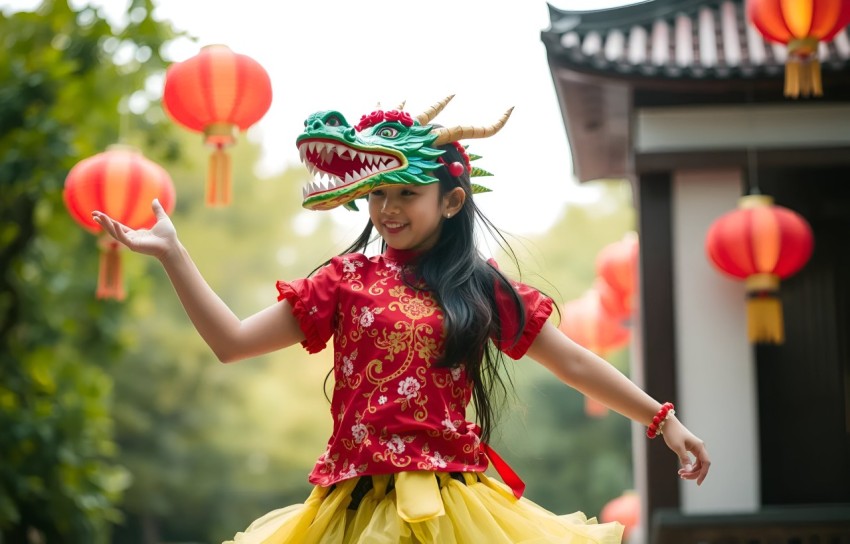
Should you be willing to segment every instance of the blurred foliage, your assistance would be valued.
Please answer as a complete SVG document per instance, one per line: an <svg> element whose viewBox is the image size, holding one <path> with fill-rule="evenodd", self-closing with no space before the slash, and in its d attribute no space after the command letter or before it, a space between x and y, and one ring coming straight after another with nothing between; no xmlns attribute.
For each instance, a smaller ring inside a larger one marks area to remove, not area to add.
<svg viewBox="0 0 850 544"><path fill-rule="evenodd" d="M300 188L308 179L302 167L265 177L255 174L260 147L245 136L231 150L234 168L233 205L209 209L202 204L207 154L200 137L170 123L161 110L156 82L167 63L159 51L179 33L152 18L150 1L132 0L126 28L112 28L96 10L48 0L35 12L0 16L0 38L7 52L0 64L0 346L0 531L2 543L24 543L35 533L47 542L121 543L216 542L229 537L268 510L303 501L310 489L306 477L330 434L329 405L322 392L332 354L309 355L298 347L238 364L220 365L188 321L157 261L127 252L122 256L128 297L123 303L94 300L98 256L94 238L75 225L63 208L60 191L69 167L120 139L137 146L172 173L178 196L173 218L181 238L214 290L242 318L276 301L275 280L301 277L346 246L356 235L333 220L336 213L307 212L300 207ZM507 411L497 448L528 483L528 496L553 511L594 513L631 484L628 421L617 415L595 420L584 415L582 395L559 383L540 366L524 359L512 367L518 399ZM593 206L569 206L549 234L516 240L526 282L542 288L560 303L578 296L593 283L595 253L634 226L625 184L609 183L605 198ZM611 362L627 372L627 354L621 351Z"/></svg>
<svg viewBox="0 0 850 544"><path fill-rule="evenodd" d="M116 529L115 542L221 542L269 510L304 500L311 489L306 478L330 433L329 405L321 390L332 360L330 352L312 357L299 347L240 363L221 365L188 321L158 261L130 253L125 256L128 290L153 291L151 297L135 297L127 305L121 328L130 341L124 363L115 369L115 422L121 460L134 476L123 506L128 520ZM207 156L198 136L187 134L182 146L186 160L169 168L179 196L172 218L183 242L211 286L240 318L276 302L275 280L307 276L316 265L343 249L331 216L301 209L299 188L308 181L307 171L300 167L265 179L251 173L259 158L257 146L244 139L231 149L234 170L233 203L227 208L210 208L203 206ZM295 234L304 218L315 223L308 237Z"/></svg>
<svg viewBox="0 0 850 544"><path fill-rule="evenodd" d="M130 477L116 462L111 407L112 381L108 374L111 362L119 360L124 349L118 330L119 305L94 301L98 254L93 237L77 228L63 208L61 193L65 176L74 163L118 141L119 106L128 89L140 87L149 76L166 66L158 51L163 43L175 35L169 27L150 19L151 3L139 0L131 2L136 15L123 29L114 29L89 8L73 9L63 1L44 1L37 12L0 15L0 41L4 50L0 67L0 321L0 533L4 542L23 543L34 537L51 542L106 543L110 524L121 518L115 505ZM167 128L140 118L136 123L154 140L167 143ZM120 46L136 54L116 64L111 53Z"/></svg>
<svg viewBox="0 0 850 544"><path fill-rule="evenodd" d="M559 382L547 370L525 357L510 369L516 388L516 395L503 414L501 431L493 441L493 446L507 459L526 482L528 498L556 513L567 513L581 510L589 516L596 516L607 502L633 486L630 421L612 411L602 418L586 415L583 395ZM563 214L545 234L527 238L509 239L521 263L523 280L552 296L558 306L577 298L591 287L596 276L595 259L600 250L610 243L620 240L625 233L634 229L635 217L629 184L624 181L593 182L602 190L602 196L594 204L565 206ZM609 362L628 375L628 349L603 355ZM505 270L511 265L506 255L499 259ZM557 325L559 316L553 312L552 322Z"/></svg>

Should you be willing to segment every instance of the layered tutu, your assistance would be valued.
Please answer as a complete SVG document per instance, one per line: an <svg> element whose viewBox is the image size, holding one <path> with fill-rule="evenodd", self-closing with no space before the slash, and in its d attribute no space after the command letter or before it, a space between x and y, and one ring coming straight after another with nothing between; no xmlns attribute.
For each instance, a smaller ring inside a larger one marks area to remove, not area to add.
<svg viewBox="0 0 850 544"><path fill-rule="evenodd" d="M620 544L624 527L617 523L600 524L580 512L558 516L526 499L517 500L506 486L479 473L450 474L427 472L406 472L394 475L378 475L347 480L330 487L315 487L306 502L269 512L225 544L398 544L486 544L519 543Z"/></svg>

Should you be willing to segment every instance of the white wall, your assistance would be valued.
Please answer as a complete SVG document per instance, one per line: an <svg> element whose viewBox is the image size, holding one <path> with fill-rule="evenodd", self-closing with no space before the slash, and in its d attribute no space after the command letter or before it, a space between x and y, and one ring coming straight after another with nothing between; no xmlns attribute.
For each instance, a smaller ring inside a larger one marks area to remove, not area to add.
<svg viewBox="0 0 850 544"><path fill-rule="evenodd" d="M710 264L705 249L705 235L715 219L736 208L742 185L739 170L675 171L673 180L672 203L673 264L675 307L678 404L677 412L684 423L705 442L712 462L709 476L699 488L690 481L679 483L684 513L748 512L758 509L760 504L759 455L756 387L753 351L747 339L745 293L742 283L723 276Z"/></svg>
<svg viewBox="0 0 850 544"><path fill-rule="evenodd" d="M715 150L746 149L754 145L761 149L837 147L850 144L850 106L842 104L812 103L786 103L780 105L675 107L641 108L637 113L634 138L636 152L706 151Z"/></svg>

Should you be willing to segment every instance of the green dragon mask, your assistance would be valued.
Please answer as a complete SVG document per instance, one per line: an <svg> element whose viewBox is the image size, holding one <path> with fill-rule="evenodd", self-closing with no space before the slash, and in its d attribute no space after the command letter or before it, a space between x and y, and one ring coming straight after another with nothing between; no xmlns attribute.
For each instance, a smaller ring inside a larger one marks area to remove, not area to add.
<svg viewBox="0 0 850 544"><path fill-rule="evenodd" d="M357 209L354 200L367 195L378 186L393 185L425 185L438 182L430 173L437 168L447 166L452 175L489 176L489 172L471 166L469 162L481 157L467 154L459 140L471 138L486 138L498 132L508 120L513 108L506 111L498 122L488 127L459 126L450 128L430 126L430 122L452 100L453 94L414 118L402 109L403 105L393 110L376 110L362 117L357 125L351 126L340 112L324 111L311 114L304 122L304 131L296 140L302 162L317 179L303 188L303 207L315 210L327 210L342 205L350 209ZM437 147L453 142L466 163L446 165L440 160L445 151ZM473 192L482 192L490 190L473 183Z"/></svg>

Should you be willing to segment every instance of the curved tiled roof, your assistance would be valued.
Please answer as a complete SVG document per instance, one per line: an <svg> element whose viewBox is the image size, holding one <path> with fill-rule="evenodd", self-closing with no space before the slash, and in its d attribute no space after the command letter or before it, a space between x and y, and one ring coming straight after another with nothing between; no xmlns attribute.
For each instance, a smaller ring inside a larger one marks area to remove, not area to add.
<svg viewBox="0 0 850 544"><path fill-rule="evenodd" d="M787 53L784 45L767 42L747 19L744 10L744 0L654 0L628 6L595 11L565 11L549 5L550 27L540 34L549 54L561 64L585 70L623 76L686 79L751 78L761 76L777 76L783 73ZM829 42L820 44L819 56L824 71L850 70L850 25Z"/></svg>

